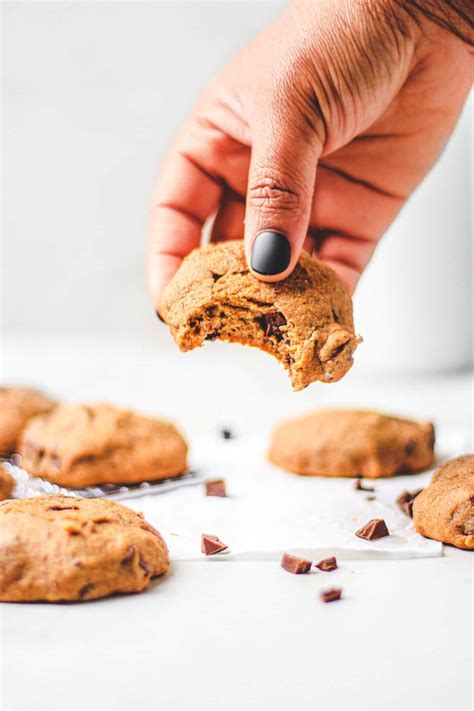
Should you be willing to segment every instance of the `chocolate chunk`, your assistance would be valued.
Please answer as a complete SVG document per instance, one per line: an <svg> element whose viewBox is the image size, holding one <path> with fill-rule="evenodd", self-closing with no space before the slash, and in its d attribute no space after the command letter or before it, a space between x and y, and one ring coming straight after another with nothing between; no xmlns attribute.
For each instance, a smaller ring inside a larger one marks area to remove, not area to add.
<svg viewBox="0 0 474 711"><path fill-rule="evenodd" d="M329 572L334 570L338 568L337 562L336 558L334 556L323 559L317 563L315 563L315 567L325 572Z"/></svg>
<svg viewBox="0 0 474 711"><path fill-rule="evenodd" d="M141 555L139 557L139 563L140 569L141 567L145 574L147 576L151 575L150 574L150 569L148 565Z"/></svg>
<svg viewBox="0 0 474 711"><path fill-rule="evenodd" d="M413 505L415 498L424 490L422 489L411 492L404 490L396 500L398 506L405 514L411 518L413 518Z"/></svg>
<svg viewBox="0 0 474 711"><path fill-rule="evenodd" d="M357 531L355 535L361 538L368 540L375 540L390 535L390 534L384 520L382 519L371 519L367 524Z"/></svg>
<svg viewBox="0 0 474 711"><path fill-rule="evenodd" d="M221 552L227 549L229 547L221 541L219 539L217 536L209 534L201 534L201 552L207 555L213 555Z"/></svg>
<svg viewBox="0 0 474 711"><path fill-rule="evenodd" d="M135 547L131 545L131 546L128 547L127 552L125 556L121 561L121 565L125 566L131 563L134 557L135 551Z"/></svg>
<svg viewBox="0 0 474 711"><path fill-rule="evenodd" d="M408 439L404 447L405 454L408 456L412 455L415 451L417 447L417 443L416 440L412 439Z"/></svg>
<svg viewBox="0 0 474 711"><path fill-rule="evenodd" d="M96 587L95 584L90 583L83 586L79 591L79 596L81 599L85 598L87 594L93 590Z"/></svg>
<svg viewBox="0 0 474 711"><path fill-rule="evenodd" d="M205 482L205 492L206 496L227 497L226 491L225 482L222 478L218 480L210 480Z"/></svg>
<svg viewBox="0 0 474 711"><path fill-rule="evenodd" d="M321 600L325 603L336 601L340 599L342 595L342 588L331 588L325 590L320 593Z"/></svg>
<svg viewBox="0 0 474 711"><path fill-rule="evenodd" d="M354 489L359 491L374 492L374 487L367 486L363 484L361 479L358 478L354 483Z"/></svg>
<svg viewBox="0 0 474 711"><path fill-rule="evenodd" d="M216 340L219 336L219 331L215 331L211 333L210 333L205 336L205 340L208 341L212 341Z"/></svg>
<svg viewBox="0 0 474 711"><path fill-rule="evenodd" d="M222 428L220 432L222 437L227 440L232 439L235 437L235 436L230 428Z"/></svg>
<svg viewBox="0 0 474 711"><path fill-rule="evenodd" d="M279 327L287 324L287 322L283 314L278 311L267 313L258 318L258 323L260 327L265 333L265 337L267 338L273 335L279 342L283 337Z"/></svg>
<svg viewBox="0 0 474 711"><path fill-rule="evenodd" d="M308 573L311 568L312 562L286 553L284 553L281 562L281 567L288 572L296 574Z"/></svg>
<svg viewBox="0 0 474 711"><path fill-rule="evenodd" d="M346 341L339 345L332 351L327 359L328 361L334 358L342 352L350 341L350 339L347 339Z"/></svg>
<svg viewBox="0 0 474 711"><path fill-rule="evenodd" d="M75 506L66 506L54 505L56 506L49 507L49 509L47 510L54 511L60 511L75 510L79 510L79 507Z"/></svg>

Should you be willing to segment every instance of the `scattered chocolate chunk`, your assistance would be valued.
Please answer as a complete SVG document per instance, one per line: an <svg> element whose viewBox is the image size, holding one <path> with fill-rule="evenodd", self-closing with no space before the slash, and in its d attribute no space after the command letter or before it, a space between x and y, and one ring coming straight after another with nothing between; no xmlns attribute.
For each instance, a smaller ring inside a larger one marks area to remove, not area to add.
<svg viewBox="0 0 474 711"><path fill-rule="evenodd" d="M206 496L225 497L227 496L226 491L225 482L222 478L218 480L210 480L205 482L205 492Z"/></svg>
<svg viewBox="0 0 474 711"><path fill-rule="evenodd" d="M235 436L231 429L229 428L222 428L220 432L222 437L227 440L233 439Z"/></svg>
<svg viewBox="0 0 474 711"><path fill-rule="evenodd" d="M95 584L90 583L83 586L79 591L79 596L81 599L85 598L88 594L90 592L96 587Z"/></svg>
<svg viewBox="0 0 474 711"><path fill-rule="evenodd" d="M411 492L404 490L396 500L398 506L405 514L411 518L413 518L413 505L415 498L424 490L422 489Z"/></svg>
<svg viewBox="0 0 474 711"><path fill-rule="evenodd" d="M354 483L354 489L359 491L374 492L374 487L372 487L364 485L361 479L357 479Z"/></svg>
<svg viewBox="0 0 474 711"><path fill-rule="evenodd" d="M258 319L258 323L260 327L264 332L266 338L274 335L279 342L283 337L279 327L287 324L287 322L283 314L278 311L263 314Z"/></svg>
<svg viewBox="0 0 474 711"><path fill-rule="evenodd" d="M339 600L342 595L342 588L332 588L321 591L320 595L321 599L324 603L327 603Z"/></svg>
<svg viewBox="0 0 474 711"><path fill-rule="evenodd" d="M207 555L211 555L222 552L229 547L221 541L219 539L217 536L209 534L201 534L201 552Z"/></svg>
<svg viewBox="0 0 474 711"><path fill-rule="evenodd" d="M205 340L208 341L212 341L216 340L219 336L219 331L215 331L211 333L210 333L205 336Z"/></svg>
<svg viewBox="0 0 474 711"><path fill-rule="evenodd" d="M313 562L285 553L284 552L281 562L281 567L288 572L296 574L308 573L310 570Z"/></svg>
<svg viewBox="0 0 474 711"><path fill-rule="evenodd" d="M390 534L384 520L382 519L371 519L367 524L357 531L355 535L361 538L368 540L375 540L390 535Z"/></svg>
<svg viewBox="0 0 474 711"><path fill-rule="evenodd" d="M315 563L315 567L325 572L329 572L334 570L338 568L336 557L332 556L327 558L323 559L317 563Z"/></svg>

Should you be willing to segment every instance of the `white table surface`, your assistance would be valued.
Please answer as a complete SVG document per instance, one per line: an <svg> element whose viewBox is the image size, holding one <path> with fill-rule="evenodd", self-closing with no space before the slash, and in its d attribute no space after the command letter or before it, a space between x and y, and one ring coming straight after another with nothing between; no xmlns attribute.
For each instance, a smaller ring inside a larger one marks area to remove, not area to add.
<svg viewBox="0 0 474 711"><path fill-rule="evenodd" d="M209 561L173 564L169 575L154 584L146 593L81 604L57 605L0 605L1 659L1 704L3 709L378 709L467 709L471 707L472 631L472 554L447 548L443 558L393 561L343 561L339 570L324 575L292 576L281 570L276 562ZM301 394L293 394L283 373L269 357L249 349L213 344L192 354L178 354L163 333L153 342L136 344L132 337L105 342L63 338L32 342L24 337L2 339L2 381L35 383L68 400L107 400L174 418L192 440L195 434L226 423L242 433L321 405L371 406L406 415L431 418L440 426L461 426L468 429L472 424L472 380L468 374L417 377L364 372L360 362L340 384L312 386ZM344 600L327 606L319 601L319 589L334 584L344 588Z"/></svg>

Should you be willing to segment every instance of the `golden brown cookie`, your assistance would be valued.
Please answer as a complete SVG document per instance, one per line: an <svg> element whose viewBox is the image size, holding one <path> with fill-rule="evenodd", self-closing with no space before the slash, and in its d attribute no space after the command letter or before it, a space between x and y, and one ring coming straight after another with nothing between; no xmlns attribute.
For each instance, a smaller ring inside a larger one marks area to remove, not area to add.
<svg viewBox="0 0 474 711"><path fill-rule="evenodd" d="M0 387L0 453L8 455L14 453L17 448L18 439L22 430L30 418L41 413L50 411L56 403L42 393L33 389L16 387Z"/></svg>
<svg viewBox="0 0 474 711"><path fill-rule="evenodd" d="M275 356L287 368L294 390L300 390L314 381L334 382L342 378L353 364L352 355L360 340L354 333L351 298L344 284L330 267L303 252L294 272L282 282L266 283L258 280L250 273L245 258L243 241L235 240L205 246L195 250L185 258L180 268L164 291L159 310L181 351L192 350L207 340L221 339L257 347Z"/></svg>
<svg viewBox="0 0 474 711"><path fill-rule="evenodd" d="M109 483L122 484L162 479L182 474L187 468L187 446L182 436L172 424L161 420L142 416L104 404L94 406L78 405L62 405L50 413L36 417L29 422L21 437L20 446L24 469L33 475L42 477L63 486L80 487Z"/></svg>
<svg viewBox="0 0 474 711"><path fill-rule="evenodd" d="M438 468L435 472L429 486L416 497L413 504L413 512L414 526L419 533L427 537L465 549L474 550L474 454L469 454L449 461Z"/></svg>
<svg viewBox="0 0 474 711"><path fill-rule="evenodd" d="M0 462L0 501L2 500L9 499L11 496L15 487L15 481L11 475L6 472L3 468Z"/></svg>
<svg viewBox="0 0 474 711"><path fill-rule="evenodd" d="M434 428L430 422L417 422L384 415L374 411L356 410L321 410L305 416L284 422L274 429L268 456L271 462L288 471L302 475L377 478L418 471L428 468L434 461Z"/></svg>
<svg viewBox="0 0 474 711"><path fill-rule="evenodd" d="M0 601L64 601L94 599L117 593L138 592L148 587L151 579L166 572L169 566L167 547L159 533L139 514L120 504L104 499L87 499L59 496L50 496L0 502Z"/></svg>

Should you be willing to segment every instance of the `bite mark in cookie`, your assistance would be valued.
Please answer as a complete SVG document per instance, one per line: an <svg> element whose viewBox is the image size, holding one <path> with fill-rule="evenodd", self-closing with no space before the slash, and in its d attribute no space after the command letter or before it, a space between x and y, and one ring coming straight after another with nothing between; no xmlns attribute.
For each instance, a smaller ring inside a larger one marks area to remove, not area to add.
<svg viewBox="0 0 474 711"><path fill-rule="evenodd" d="M246 263L243 242L235 240L216 244L210 244L193 251L185 260L163 294L160 310L178 346L185 352L202 345L204 341L219 339L257 347L275 356L288 371L294 389L299 390L316 381L333 382L342 378L352 365L352 356L360 340L354 333L351 298L345 286L330 267L303 253L293 273L283 281L275 283L262 282L251 274Z"/></svg>

